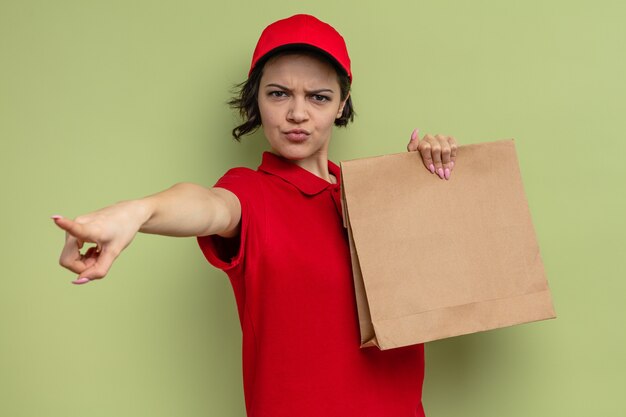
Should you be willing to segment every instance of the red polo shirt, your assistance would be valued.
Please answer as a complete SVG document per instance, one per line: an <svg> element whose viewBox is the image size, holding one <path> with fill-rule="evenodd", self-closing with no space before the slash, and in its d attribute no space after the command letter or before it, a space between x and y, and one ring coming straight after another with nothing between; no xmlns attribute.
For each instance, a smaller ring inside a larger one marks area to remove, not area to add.
<svg viewBox="0 0 626 417"><path fill-rule="evenodd" d="M423 345L382 351L374 347L361 349L348 242L342 223L339 184L331 184L283 158L266 152L257 171L245 168L233 168L214 185L234 192L241 204L242 213L240 238L226 239L215 236L198 237L199 244L208 261L228 274L234 290L243 334L243 380L247 413L249 417L410 417L423 416L421 401L424 366ZM340 181L339 166L329 161L329 171Z"/></svg>

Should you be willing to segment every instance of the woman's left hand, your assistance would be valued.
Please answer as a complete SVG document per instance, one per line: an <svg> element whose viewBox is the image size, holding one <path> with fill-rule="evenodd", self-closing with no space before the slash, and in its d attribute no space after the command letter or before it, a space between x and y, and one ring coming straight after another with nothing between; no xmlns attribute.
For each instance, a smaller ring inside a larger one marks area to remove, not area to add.
<svg viewBox="0 0 626 417"><path fill-rule="evenodd" d="M419 138L419 129L415 129L412 134L410 141L407 146L407 151L419 151L425 166L432 174L436 173L442 179L449 179L455 163L457 151L457 144L455 139L451 136L442 135L438 134L433 136L428 134L425 135L421 141Z"/></svg>

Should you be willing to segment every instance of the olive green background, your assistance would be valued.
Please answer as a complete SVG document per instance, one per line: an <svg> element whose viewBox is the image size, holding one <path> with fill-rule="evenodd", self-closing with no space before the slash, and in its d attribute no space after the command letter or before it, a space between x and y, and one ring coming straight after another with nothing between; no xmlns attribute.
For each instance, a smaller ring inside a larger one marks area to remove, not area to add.
<svg viewBox="0 0 626 417"><path fill-rule="evenodd" d="M330 158L336 161L403 151L413 128L455 136L462 145L515 137L528 199L558 315L558 319L428 343L424 402L429 417L466 416L625 416L626 363L624 238L626 206L623 121L626 110L626 6L620 1L328 1L301 2L287 1L60 1L0 0L0 174L1 188L0 371L0 417L58 416L69 417L244 416L240 355L240 329L232 290L224 274L207 265L194 240L139 235L103 280L78 287L69 283L75 276L57 265L65 235L48 218L55 213L73 217L118 201L151 194L183 180L210 185L231 166L257 167L265 139L258 133L236 145L228 136L237 119L225 104L232 85L245 79L252 50L262 29L270 22L298 12L312 13L334 25L347 39L354 67L353 97L358 115L353 126L336 132Z"/></svg>

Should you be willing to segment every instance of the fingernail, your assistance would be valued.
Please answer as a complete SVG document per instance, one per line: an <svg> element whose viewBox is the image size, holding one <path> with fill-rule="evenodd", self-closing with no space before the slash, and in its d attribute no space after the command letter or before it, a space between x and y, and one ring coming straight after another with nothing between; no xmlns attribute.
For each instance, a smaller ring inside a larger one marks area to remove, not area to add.
<svg viewBox="0 0 626 417"><path fill-rule="evenodd" d="M85 277L82 277L77 279L71 282L74 284L79 285L81 285L90 282L90 279Z"/></svg>
<svg viewBox="0 0 626 417"><path fill-rule="evenodd" d="M53 215L52 217L51 215L51 219L56 219L54 220L59 219L63 217L60 215Z"/></svg>
<svg viewBox="0 0 626 417"><path fill-rule="evenodd" d="M442 168L439 168L437 171L437 173L442 180L444 177L444 173Z"/></svg>
<svg viewBox="0 0 626 417"><path fill-rule="evenodd" d="M444 174L446 180L449 180L450 176L450 169L446 168Z"/></svg>
<svg viewBox="0 0 626 417"><path fill-rule="evenodd" d="M411 137L411 141L413 141L417 138L419 131L420 130L416 128L412 133Z"/></svg>
<svg viewBox="0 0 626 417"><path fill-rule="evenodd" d="M453 168L455 164L454 161L450 161L450 167Z"/></svg>
<svg viewBox="0 0 626 417"><path fill-rule="evenodd" d="M433 164L430 164L429 169L431 173L435 173L435 168Z"/></svg>

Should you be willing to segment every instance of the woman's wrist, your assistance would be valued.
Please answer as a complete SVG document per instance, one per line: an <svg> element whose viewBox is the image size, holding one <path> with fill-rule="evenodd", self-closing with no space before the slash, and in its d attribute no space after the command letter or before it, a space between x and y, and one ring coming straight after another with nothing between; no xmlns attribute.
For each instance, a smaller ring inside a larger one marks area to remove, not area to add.
<svg viewBox="0 0 626 417"><path fill-rule="evenodd" d="M143 232L146 225L152 217L154 213L154 206L149 196L145 198L121 201L116 204L124 208L124 211L132 222L136 225L138 231Z"/></svg>

